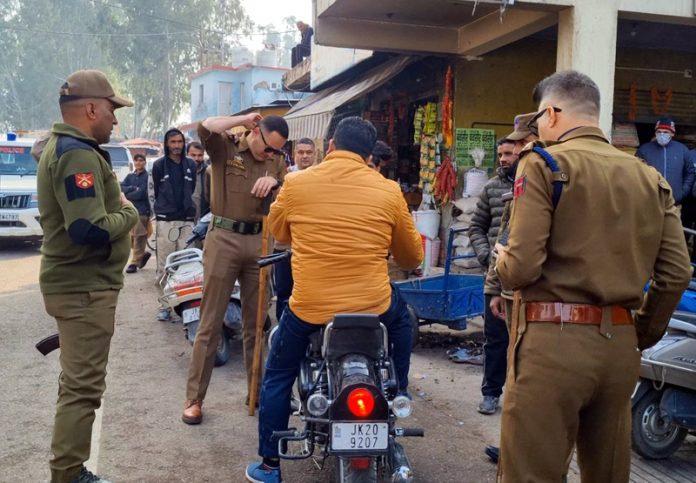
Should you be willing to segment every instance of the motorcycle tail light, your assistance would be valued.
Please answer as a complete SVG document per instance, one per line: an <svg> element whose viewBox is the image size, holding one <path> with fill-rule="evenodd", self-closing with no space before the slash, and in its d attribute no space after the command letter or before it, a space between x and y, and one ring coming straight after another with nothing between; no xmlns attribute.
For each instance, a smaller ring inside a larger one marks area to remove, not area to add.
<svg viewBox="0 0 696 483"><path fill-rule="evenodd" d="M372 394L367 388L358 388L350 392L347 401L348 408L353 415L360 418L366 418L371 414L374 408L375 404L374 396Z"/></svg>
<svg viewBox="0 0 696 483"><path fill-rule="evenodd" d="M350 460L351 467L355 469L356 470L366 470L369 468L370 464L370 458L354 458Z"/></svg>

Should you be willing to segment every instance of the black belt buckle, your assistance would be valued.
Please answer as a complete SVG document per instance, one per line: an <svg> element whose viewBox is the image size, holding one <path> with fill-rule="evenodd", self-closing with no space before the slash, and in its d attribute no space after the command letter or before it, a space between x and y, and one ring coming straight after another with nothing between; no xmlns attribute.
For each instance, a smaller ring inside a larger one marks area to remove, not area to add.
<svg viewBox="0 0 696 483"><path fill-rule="evenodd" d="M241 221L235 223L233 227L234 231L244 235L255 235L261 232L262 222L245 222Z"/></svg>

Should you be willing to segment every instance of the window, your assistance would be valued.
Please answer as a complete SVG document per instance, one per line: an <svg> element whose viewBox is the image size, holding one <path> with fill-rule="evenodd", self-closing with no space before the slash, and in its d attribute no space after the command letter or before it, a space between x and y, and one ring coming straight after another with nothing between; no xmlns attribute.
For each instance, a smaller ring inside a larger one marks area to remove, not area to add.
<svg viewBox="0 0 696 483"><path fill-rule="evenodd" d="M199 84L199 98L198 103L199 105L204 103L204 84Z"/></svg>
<svg viewBox="0 0 696 483"><path fill-rule="evenodd" d="M245 88L245 84L244 82L240 82L240 91L239 89L240 95L240 110L244 109L249 106L245 106L245 94L244 92Z"/></svg>

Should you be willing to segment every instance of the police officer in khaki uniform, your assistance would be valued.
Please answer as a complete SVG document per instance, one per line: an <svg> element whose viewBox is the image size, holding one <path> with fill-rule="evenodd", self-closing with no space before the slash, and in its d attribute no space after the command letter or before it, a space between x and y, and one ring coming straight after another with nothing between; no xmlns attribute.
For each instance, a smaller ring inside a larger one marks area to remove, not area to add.
<svg viewBox="0 0 696 483"><path fill-rule="evenodd" d="M495 268L496 259L492 257L490 261L484 284L484 294L492 296L489 305L494 316L505 320L509 331L513 294L509 291L503 290ZM504 138L515 142L513 153L517 158L526 145L538 139L536 128L528 125L537 112L516 115L513 123L515 130ZM501 218L501 224L495 243L500 243L502 237L509 235L509 222L512 209L512 200L507 200ZM516 171L518 162L515 162L514 168Z"/></svg>
<svg viewBox="0 0 696 483"><path fill-rule="evenodd" d="M535 117L541 139L554 141L543 144L559 168L554 174L543 154L525 149L521 158L516 177L508 248L498 245L497 270L503 287L516 290L502 421L499 475L502 482L560 482L567 470L573 446L577 446L578 461L583 481L598 483L628 482L630 470L630 397L638 378L640 351L658 342L692 274L679 218L668 183L655 170L611 146L598 126L600 98L596 84L586 75L566 70L540 81L534 92L540 110ZM554 206L554 181L563 185L559 202ZM647 280L652 280L646 295L642 291Z"/></svg>
<svg viewBox="0 0 696 483"><path fill-rule="evenodd" d="M64 123L55 123L40 159L37 174L38 201L44 235L40 276L40 285L47 313L57 320L61 350L60 359L61 371L52 443L51 481L55 483L78 482L108 482L94 475L82 465L89 459L92 425L105 388L105 378L111 338L114 331L115 310L119 292L123 285L123 272L130 250L129 231L139 220L138 212L122 193L110 162L109 154L99 148L99 144L108 142L113 126L117 124L114 109L134 104L130 101L117 97L104 74L94 70L83 70L71 74L61 88L59 102Z"/></svg>
<svg viewBox="0 0 696 483"><path fill-rule="evenodd" d="M285 172L285 164L278 159L288 136L288 126L283 118L276 116L261 117L257 112L244 116L208 118L199 124L198 134L211 160L211 179L210 202L213 217L204 246L204 267L205 281L201 309L201 321L195 339L189 371L185 406L182 420L188 424L199 424L202 420L202 404L209 384L224 317L235 282L239 278L241 291L244 358L249 388L251 378L258 304L259 272L256 262L261 253L262 218L268 207L272 193L282 182ZM227 131L236 126L243 126L250 130L240 137L229 135Z"/></svg>

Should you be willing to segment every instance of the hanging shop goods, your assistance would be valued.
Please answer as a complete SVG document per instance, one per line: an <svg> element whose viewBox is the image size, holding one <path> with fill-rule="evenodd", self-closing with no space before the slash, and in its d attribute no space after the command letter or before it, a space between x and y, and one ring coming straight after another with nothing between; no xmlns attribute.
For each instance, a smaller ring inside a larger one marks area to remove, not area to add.
<svg viewBox="0 0 696 483"><path fill-rule="evenodd" d="M671 104L673 92L672 88L668 88L664 95L660 94L656 87L652 87L650 91L651 95L651 104L654 115L662 115L666 114L669 110Z"/></svg>
<svg viewBox="0 0 696 483"><path fill-rule="evenodd" d="M439 148L436 137L431 135L422 135L420 145L420 174L419 187L424 193L428 193L432 192L431 185L435 178L439 153Z"/></svg>
<svg viewBox="0 0 696 483"><path fill-rule="evenodd" d="M445 84L443 106L443 117L442 115L444 145L448 148L452 147L453 137L453 75L451 66L449 66L445 78Z"/></svg>
<svg viewBox="0 0 696 483"><path fill-rule="evenodd" d="M457 178L456 171L453 164L448 156L445 156L435 176L435 181L433 187L433 193L437 201L442 205L454 200L455 194L455 189L457 185Z"/></svg>

